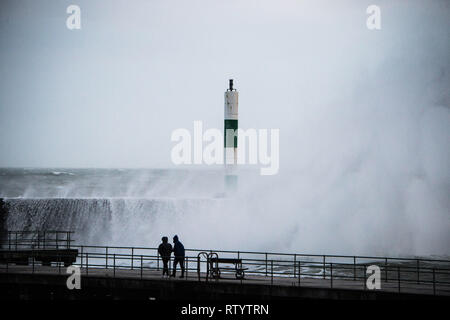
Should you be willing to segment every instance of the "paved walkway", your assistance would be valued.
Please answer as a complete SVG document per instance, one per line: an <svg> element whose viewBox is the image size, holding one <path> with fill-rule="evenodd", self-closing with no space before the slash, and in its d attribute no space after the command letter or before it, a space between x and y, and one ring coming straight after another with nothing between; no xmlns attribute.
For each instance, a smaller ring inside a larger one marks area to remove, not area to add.
<svg viewBox="0 0 450 320"><path fill-rule="evenodd" d="M209 279L209 283L222 282L228 282L239 283L243 285L248 284L273 285L280 286L296 286L314 288L330 288L354 290L365 290L364 282L360 280L327 279L319 278L306 278L302 277L301 279L290 277L270 277L251 275L246 275L245 279L241 280L235 279L233 274L226 274L220 279ZM132 270L128 269L96 268L81 268L82 277L101 277L129 279L157 280L162 281L198 281L198 276L196 270L189 270L185 279L161 277L162 271L143 269L141 274L141 268ZM434 289L432 283L403 282L399 285L397 281L393 280L388 282L381 282L381 291L431 295L450 296L450 286L437 284ZM29 274L37 274L41 275L50 274L66 274L66 268L62 266L31 266L9 265L7 270L5 264L0 264L0 273ZM205 281L206 274L201 272L201 281ZM180 275L180 271L178 271L178 276Z"/></svg>

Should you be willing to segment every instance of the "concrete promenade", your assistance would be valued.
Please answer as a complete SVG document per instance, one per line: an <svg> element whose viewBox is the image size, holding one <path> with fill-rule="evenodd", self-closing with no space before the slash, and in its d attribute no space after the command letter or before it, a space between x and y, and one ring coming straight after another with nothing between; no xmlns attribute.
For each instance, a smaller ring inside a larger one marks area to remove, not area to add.
<svg viewBox="0 0 450 320"><path fill-rule="evenodd" d="M162 300L179 299L205 299L209 300L233 298L248 299L375 299L450 299L450 287L437 284L434 288L431 283L401 282L400 287L397 281L382 282L380 290L367 290L362 280L355 280L308 278L278 277L271 277L248 275L242 280L236 280L232 274L226 274L220 279L210 279L206 281L205 274L201 273L200 282L196 271L188 270L186 278L163 278L160 271L137 268L133 270L127 269L81 268L81 290L70 290L65 286L68 275L64 266L35 266L7 265L1 264L0 269L0 286L2 290L2 298L8 298L19 297L25 299L45 299L53 296L63 299L158 299Z"/></svg>

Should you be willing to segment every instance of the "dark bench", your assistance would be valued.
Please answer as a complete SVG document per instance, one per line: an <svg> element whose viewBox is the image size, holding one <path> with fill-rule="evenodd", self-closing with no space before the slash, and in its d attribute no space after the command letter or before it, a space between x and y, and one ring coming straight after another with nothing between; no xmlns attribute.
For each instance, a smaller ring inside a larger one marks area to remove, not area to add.
<svg viewBox="0 0 450 320"><path fill-rule="evenodd" d="M45 266L50 266L52 262L63 262L65 267L69 266L75 262L78 255L78 249L40 249L36 250L0 250L0 262L5 263L13 263L19 265L29 265L29 258L34 258L35 261L39 261Z"/></svg>
<svg viewBox="0 0 450 320"><path fill-rule="evenodd" d="M209 258L209 270L211 277L216 279L220 278L221 270L223 271L225 270L234 271L236 279L243 279L245 275L245 270L249 269L247 268L243 268L242 265L242 259L224 258L220 258L216 257L214 258ZM219 263L226 264L234 264L234 268L230 267L219 267Z"/></svg>

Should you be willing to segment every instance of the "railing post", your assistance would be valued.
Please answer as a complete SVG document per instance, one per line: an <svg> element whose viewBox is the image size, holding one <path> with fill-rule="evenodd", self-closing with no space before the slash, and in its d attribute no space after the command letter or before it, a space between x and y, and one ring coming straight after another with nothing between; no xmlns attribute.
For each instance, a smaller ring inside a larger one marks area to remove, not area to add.
<svg viewBox="0 0 450 320"><path fill-rule="evenodd" d="M326 277L326 268L325 264L326 258L324 254L323 256L323 279L327 278Z"/></svg>
<svg viewBox="0 0 450 320"><path fill-rule="evenodd" d="M200 260L200 254L198 254L197 259L197 267L198 281L201 281L200 266L201 261Z"/></svg>
<svg viewBox="0 0 450 320"><path fill-rule="evenodd" d="M89 268L89 264L88 255L90 253L86 252L86 275L88 275Z"/></svg>
<svg viewBox="0 0 450 320"><path fill-rule="evenodd" d="M367 280L366 278L367 274L366 265L361 266L363 267L363 282L364 290L368 289L367 288L366 281Z"/></svg>
<svg viewBox="0 0 450 320"><path fill-rule="evenodd" d="M433 281L433 295L436 295L436 288L435 273L435 268L432 269Z"/></svg>
<svg viewBox="0 0 450 320"><path fill-rule="evenodd" d="M159 271L159 254L157 249L157 271Z"/></svg>
<svg viewBox="0 0 450 320"><path fill-rule="evenodd" d="M331 288L333 288L333 263L331 263L330 266L330 276Z"/></svg>
<svg viewBox="0 0 450 320"><path fill-rule="evenodd" d="M298 264L298 271L299 269L298 276L298 285L301 286L301 261L299 261Z"/></svg>
<svg viewBox="0 0 450 320"><path fill-rule="evenodd" d="M131 259L132 257L131 264L131 270L133 270L134 262L133 264L134 260L134 247L132 247L132 253L131 257L132 255Z"/></svg>
<svg viewBox="0 0 450 320"><path fill-rule="evenodd" d="M83 268L83 246L81 246L81 268Z"/></svg>
<svg viewBox="0 0 450 320"><path fill-rule="evenodd" d="M357 257L353 256L353 268L354 280L356 280L356 258Z"/></svg>
<svg viewBox="0 0 450 320"><path fill-rule="evenodd" d="M61 256L59 251L57 251L58 263L58 271L60 275L61 273Z"/></svg>
<svg viewBox="0 0 450 320"><path fill-rule="evenodd" d="M294 279L296 276L296 254L294 254Z"/></svg>
<svg viewBox="0 0 450 320"><path fill-rule="evenodd" d="M115 275L116 263L115 252L113 255L113 275L115 279Z"/></svg>
<svg viewBox="0 0 450 320"><path fill-rule="evenodd" d="M419 263L420 265L419 259L417 259L417 284L421 283L420 282L420 267Z"/></svg>
<svg viewBox="0 0 450 320"><path fill-rule="evenodd" d="M141 255L141 259L139 260L141 260L140 271L140 276L142 280L143 276L143 255Z"/></svg>
<svg viewBox="0 0 450 320"><path fill-rule="evenodd" d="M385 281L388 282L388 260L389 259L385 258Z"/></svg>
<svg viewBox="0 0 450 320"><path fill-rule="evenodd" d="M401 287L400 280L400 266L397 267L398 279L398 292L400 292L400 285Z"/></svg>
<svg viewBox="0 0 450 320"><path fill-rule="evenodd" d="M208 257L210 257L208 253L207 258L206 264L207 266L206 277L206 281L207 283L209 279L210 269L210 260L209 262L210 258Z"/></svg>
<svg viewBox="0 0 450 320"><path fill-rule="evenodd" d="M105 264L105 268L108 269L108 246L105 247L106 252L106 256L105 260L106 260Z"/></svg>
<svg viewBox="0 0 450 320"><path fill-rule="evenodd" d="M271 260L271 285L273 285L273 260Z"/></svg>
<svg viewBox="0 0 450 320"><path fill-rule="evenodd" d="M265 264L266 274L266 278L268 275L268 255L269 254L265 253Z"/></svg>
<svg viewBox="0 0 450 320"><path fill-rule="evenodd" d="M186 265L185 267L186 277L185 277L187 281L188 276L189 264L188 266L189 261L188 258L190 257L186 256Z"/></svg>

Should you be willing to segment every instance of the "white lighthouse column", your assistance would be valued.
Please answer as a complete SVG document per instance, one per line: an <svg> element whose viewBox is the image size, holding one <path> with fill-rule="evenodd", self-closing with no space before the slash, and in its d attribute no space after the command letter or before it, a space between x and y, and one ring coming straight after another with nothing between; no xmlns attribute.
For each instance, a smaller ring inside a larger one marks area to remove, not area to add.
<svg viewBox="0 0 450 320"><path fill-rule="evenodd" d="M237 135L238 123L238 94L237 90L233 88L233 79L229 79L229 87L225 93L224 114L224 152L225 174L225 187L227 192L232 192L237 190L237 143L238 139Z"/></svg>

